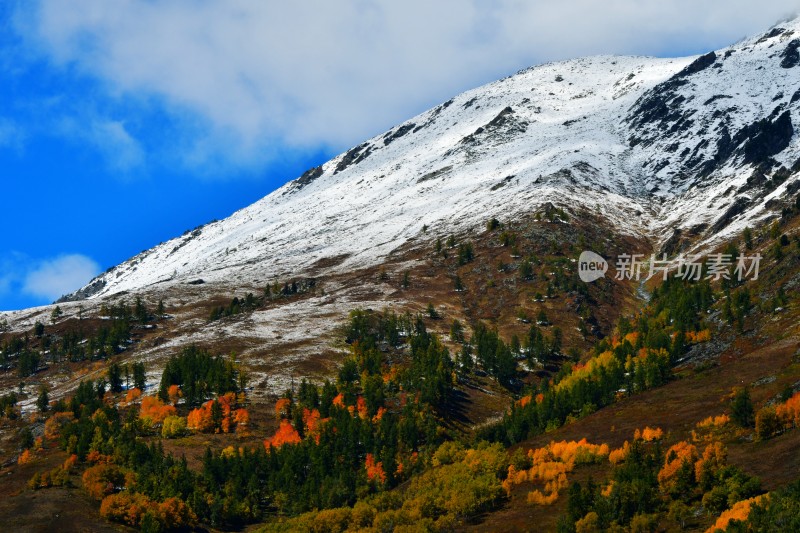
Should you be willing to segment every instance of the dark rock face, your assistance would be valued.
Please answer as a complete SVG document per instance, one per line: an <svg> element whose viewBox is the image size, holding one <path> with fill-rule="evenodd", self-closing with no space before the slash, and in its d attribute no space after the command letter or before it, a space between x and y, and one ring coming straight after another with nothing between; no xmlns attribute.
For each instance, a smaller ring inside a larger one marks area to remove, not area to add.
<svg viewBox="0 0 800 533"><path fill-rule="evenodd" d="M308 185L320 177L324 172L322 166L318 166L310 169L303 173L301 177L295 180L293 190L299 190Z"/></svg>
<svg viewBox="0 0 800 533"><path fill-rule="evenodd" d="M688 77L709 67L715 63L717 59L717 54L713 51L701 56L681 71L674 77L681 78Z"/></svg>
<svg viewBox="0 0 800 533"><path fill-rule="evenodd" d="M712 66L717 60L716 52L711 52L698 58L674 76L666 81L661 83L640 97L631 109L626 121L636 128L640 128L650 125L656 125L663 129L675 131L688 126L690 117L694 114L694 110L684 109L685 97L677 93L678 89L688 84L687 78ZM639 144L650 145L654 139L632 135L629 140L629 144L633 147ZM707 100L706 105L710 104L717 98L726 98L723 94Z"/></svg>
<svg viewBox="0 0 800 533"><path fill-rule="evenodd" d="M411 123L402 126L393 132L388 133L384 136L383 141L385 146L387 146L392 142L397 139L405 135L411 131L416 127L416 123Z"/></svg>
<svg viewBox="0 0 800 533"><path fill-rule="evenodd" d="M783 34L786 30L782 28L773 28L771 31L759 39L756 43L757 44L763 43L767 40L774 38Z"/></svg>
<svg viewBox="0 0 800 533"><path fill-rule="evenodd" d="M662 246L659 251L659 256L665 255L669 257L675 256L686 247L686 243L682 236L681 229L675 229L670 237Z"/></svg>
<svg viewBox="0 0 800 533"><path fill-rule="evenodd" d="M711 228L711 233L717 233L725 227L737 216L745 211L750 204L750 199L746 197L740 196L734 202L717 221Z"/></svg>
<svg viewBox="0 0 800 533"><path fill-rule="evenodd" d="M800 53L797 48L800 48L800 39L793 39L784 50L781 55L782 59L781 63L781 67L787 69L796 66L800 61Z"/></svg>
<svg viewBox="0 0 800 533"><path fill-rule="evenodd" d="M786 110L773 121L768 118L762 119L743 128L732 137L726 126L721 129L717 142L717 150L712 158L703 162L698 172L700 176L707 176L733 156L742 155L742 163L755 166L764 165L771 166L771 157L779 153L788 147L794 134L790 113ZM774 115L780 108L775 108Z"/></svg>
<svg viewBox="0 0 800 533"><path fill-rule="evenodd" d="M355 165L366 159L372 153L372 147L367 142L353 148L346 153L337 165L334 172L336 174L343 171L351 165Z"/></svg>
<svg viewBox="0 0 800 533"><path fill-rule="evenodd" d="M56 304L60 303L84 300L93 296L103 290L106 286L106 282L102 277L98 277L93 280L85 287L73 293L63 296L54 302Z"/></svg>
<svg viewBox="0 0 800 533"><path fill-rule="evenodd" d="M424 175L417 180L417 183L421 183L432 180L445 175L449 173L453 169L452 164L428 173Z"/></svg>
<svg viewBox="0 0 800 533"><path fill-rule="evenodd" d="M743 163L756 165L767 162L769 158L781 152L788 147L794 134L793 125L789 111L784 111L773 123L768 119L763 119L745 128L738 134L734 142L742 136L745 140L741 151L744 157Z"/></svg>
<svg viewBox="0 0 800 533"><path fill-rule="evenodd" d="M501 127L507 123L508 119L508 115L512 114L515 112L510 106L505 108L491 121L486 125L486 129L492 129Z"/></svg>
<svg viewBox="0 0 800 533"><path fill-rule="evenodd" d="M468 135L460 140L460 145L473 146L477 146L487 141L493 141L496 143L501 143L516 135L524 133L527 130L528 122L517 118L512 107L507 106L496 116L489 122L483 126L477 128L474 133Z"/></svg>

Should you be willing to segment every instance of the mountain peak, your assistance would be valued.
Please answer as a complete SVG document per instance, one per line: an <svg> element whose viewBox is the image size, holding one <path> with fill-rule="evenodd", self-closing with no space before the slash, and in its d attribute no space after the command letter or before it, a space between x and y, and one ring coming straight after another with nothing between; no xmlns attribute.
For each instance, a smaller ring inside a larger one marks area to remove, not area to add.
<svg viewBox="0 0 800 533"><path fill-rule="evenodd" d="M357 268L376 264L429 227L432 235L468 230L491 217L511 217L549 202L568 208L583 207L599 211L629 234L648 237L659 247L678 230L696 236L696 245L716 240L753 222L769 218L785 196L795 190L800 147L794 135L800 97L800 19L795 18L751 39L702 56L671 59L639 57L598 56L540 65L461 94L350 149L225 220L207 225L152 249L103 274L75 297L139 289L157 283L182 283L195 278L219 282L298 273L330 257L343 258L335 268Z"/></svg>

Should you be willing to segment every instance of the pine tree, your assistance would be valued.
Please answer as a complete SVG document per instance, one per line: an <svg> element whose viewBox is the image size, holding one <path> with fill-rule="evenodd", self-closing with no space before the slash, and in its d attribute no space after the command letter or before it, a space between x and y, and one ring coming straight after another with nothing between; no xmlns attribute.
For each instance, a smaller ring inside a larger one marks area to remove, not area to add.
<svg viewBox="0 0 800 533"><path fill-rule="evenodd" d="M471 346L467 344L463 344L461 350L459 354L459 360L462 370L466 375L471 374L474 367L474 362L472 356L472 350Z"/></svg>
<svg viewBox="0 0 800 533"><path fill-rule="evenodd" d="M753 427L755 420L755 416L753 404L747 386L736 390L731 401L731 419L737 424L743 427Z"/></svg>
<svg viewBox="0 0 800 533"><path fill-rule="evenodd" d="M123 391L122 382L122 374L121 369L119 364L115 362L110 365L107 372L108 381L111 392L117 393Z"/></svg>
<svg viewBox="0 0 800 533"><path fill-rule="evenodd" d="M36 403L37 407L42 414L47 411L49 407L49 399L48 390L46 386L42 385L39 390L39 394Z"/></svg>
<svg viewBox="0 0 800 533"><path fill-rule="evenodd" d="M456 319L454 319L451 325L450 331L450 335L451 341L456 342L463 343L464 339L463 328L462 324Z"/></svg>
<svg viewBox="0 0 800 533"><path fill-rule="evenodd" d="M136 320L143 324L149 321L150 317L149 312L146 306L140 296L137 296L135 301L134 314Z"/></svg>
<svg viewBox="0 0 800 533"><path fill-rule="evenodd" d="M213 428L218 431L221 430L224 414L223 408L221 404L218 400L214 400L211 405L211 419Z"/></svg>
<svg viewBox="0 0 800 533"><path fill-rule="evenodd" d="M533 279L533 269L531 264L528 259L523 259L522 263L521 261L519 272L520 272L520 279L527 281Z"/></svg>
<svg viewBox="0 0 800 533"><path fill-rule="evenodd" d="M145 366L143 362L134 362L133 365L133 377L134 387L144 391L146 386L146 379Z"/></svg>

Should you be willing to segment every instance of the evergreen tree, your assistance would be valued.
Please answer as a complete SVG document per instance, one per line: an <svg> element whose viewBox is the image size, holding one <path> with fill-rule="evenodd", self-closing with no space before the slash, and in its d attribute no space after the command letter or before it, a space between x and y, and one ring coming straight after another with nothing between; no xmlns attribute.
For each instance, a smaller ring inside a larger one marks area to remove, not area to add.
<svg viewBox="0 0 800 533"><path fill-rule="evenodd" d="M470 262L474 259L474 253L472 244L469 242L459 244L458 251L458 264L463 265Z"/></svg>
<svg viewBox="0 0 800 533"><path fill-rule="evenodd" d="M753 250L753 239L752 230L748 227L746 227L743 232L743 240L746 250Z"/></svg>
<svg viewBox="0 0 800 533"><path fill-rule="evenodd" d="M122 372L119 364L115 362L110 365L107 372L108 381L111 392L117 393L123 390L122 383Z"/></svg>
<svg viewBox="0 0 800 533"><path fill-rule="evenodd" d="M146 306L140 296L137 296L135 301L134 314L136 320L143 324L150 320L150 315L148 310Z"/></svg>
<svg viewBox="0 0 800 533"><path fill-rule="evenodd" d="M36 404L39 411L43 413L47 411L49 407L49 399L48 390L46 386L42 385L39 390L39 394L37 398Z"/></svg>
<svg viewBox="0 0 800 533"><path fill-rule="evenodd" d="M450 337L451 341L456 342L463 343L464 339L463 327L461 323L456 319L454 319L451 325L450 332Z"/></svg>
<svg viewBox="0 0 800 533"><path fill-rule="evenodd" d="M731 419L737 424L743 427L753 427L755 420L755 416L753 404L747 386L736 390L731 401Z"/></svg>
<svg viewBox="0 0 800 533"><path fill-rule="evenodd" d="M211 417L212 427L216 430L221 430L224 414L224 412L221 404L218 400L214 400L211 406Z"/></svg>
<svg viewBox="0 0 800 533"><path fill-rule="evenodd" d="M509 386L516 373L516 362L508 346L503 341L498 341L495 357L496 375L499 383L505 386Z"/></svg>
<svg viewBox="0 0 800 533"><path fill-rule="evenodd" d="M52 310L51 315L51 323L55 324L57 320L61 317L63 313L60 307L58 305Z"/></svg>
<svg viewBox="0 0 800 533"><path fill-rule="evenodd" d="M472 347L468 344L462 344L461 350L459 353L459 362L462 369L463 373L468 375L472 373L474 367L474 363L472 355Z"/></svg>
<svg viewBox="0 0 800 533"><path fill-rule="evenodd" d="M522 263L521 261L519 272L520 272L520 279L527 281L533 279L533 271L531 263L528 259L523 259Z"/></svg>
<svg viewBox="0 0 800 533"><path fill-rule="evenodd" d="M146 387L146 377L145 366L143 362L134 362L133 365L133 379L134 387L144 391Z"/></svg>

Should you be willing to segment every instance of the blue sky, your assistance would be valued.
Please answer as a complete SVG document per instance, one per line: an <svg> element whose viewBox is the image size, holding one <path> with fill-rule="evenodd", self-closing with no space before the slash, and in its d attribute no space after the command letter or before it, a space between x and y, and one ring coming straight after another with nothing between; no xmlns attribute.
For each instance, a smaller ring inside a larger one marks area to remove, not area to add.
<svg viewBox="0 0 800 533"><path fill-rule="evenodd" d="M143 250L211 220L225 217L343 150L462 91L538 63L584 55L615 53L666 56L690 55L721 47L766 28L799 8L796 1L719 0L658 2L650 0L499 1L461 0L420 1L312 0L306 2L174 0L32 0L2 2L0 13L0 311L42 305L88 282L91 277Z"/></svg>

